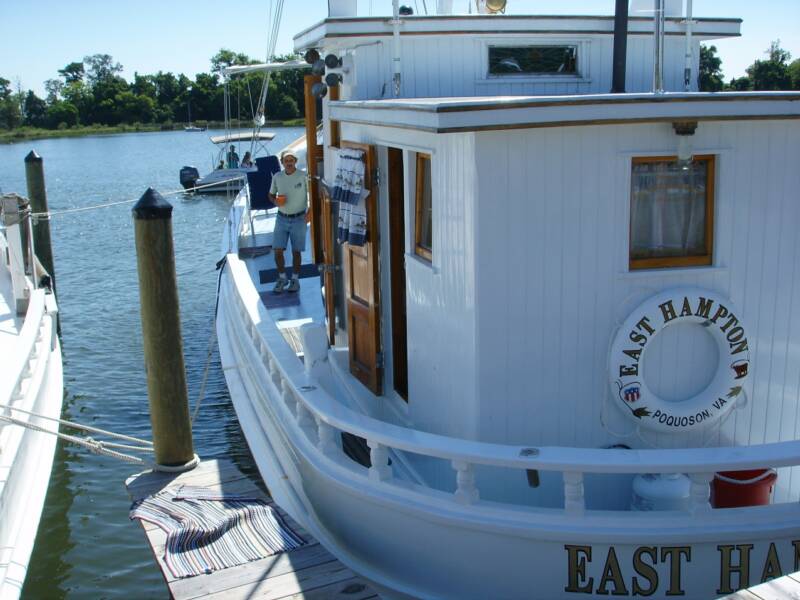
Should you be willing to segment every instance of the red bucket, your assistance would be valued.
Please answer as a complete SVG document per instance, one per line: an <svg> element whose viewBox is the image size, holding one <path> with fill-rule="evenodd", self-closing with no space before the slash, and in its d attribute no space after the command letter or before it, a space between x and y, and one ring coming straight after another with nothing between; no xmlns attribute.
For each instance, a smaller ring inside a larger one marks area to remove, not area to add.
<svg viewBox="0 0 800 600"><path fill-rule="evenodd" d="M777 472L773 469L756 469L752 470L721 472L716 473L711 486L710 502L713 508L726 508L768 505L770 501L771 493L777 477Z"/></svg>

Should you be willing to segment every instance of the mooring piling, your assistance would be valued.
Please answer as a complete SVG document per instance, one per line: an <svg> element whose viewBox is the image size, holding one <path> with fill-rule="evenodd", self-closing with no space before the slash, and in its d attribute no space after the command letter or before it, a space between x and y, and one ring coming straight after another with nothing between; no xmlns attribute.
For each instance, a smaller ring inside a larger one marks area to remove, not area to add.
<svg viewBox="0 0 800 600"><path fill-rule="evenodd" d="M179 471L192 469L198 463L193 448L179 313L179 305L172 233L172 206L154 189L148 188L132 209L134 218L144 351L153 438L156 463L163 470Z"/></svg>
<svg viewBox="0 0 800 600"><path fill-rule="evenodd" d="M28 197L32 213L41 215L32 220L32 228L33 242L36 254L42 266L49 276L51 289L55 294L55 273L50 230L49 214L44 174L43 159L32 149L24 159Z"/></svg>

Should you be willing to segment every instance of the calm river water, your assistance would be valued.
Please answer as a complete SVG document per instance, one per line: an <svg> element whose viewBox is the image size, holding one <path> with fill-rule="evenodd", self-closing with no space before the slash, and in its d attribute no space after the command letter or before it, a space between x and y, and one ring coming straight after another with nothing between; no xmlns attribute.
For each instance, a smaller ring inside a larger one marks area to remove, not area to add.
<svg viewBox="0 0 800 600"><path fill-rule="evenodd" d="M51 225L62 329L65 375L64 418L151 439L143 356L131 202L95 210L54 216ZM77 446L59 443L46 503L23 594L23 598L162 598L168 595L139 525L128 520L129 499L123 485L126 477L140 470L134 465L91 454ZM50 211L138 199L150 185L163 194L179 189L178 172L182 165L193 164L203 173L209 171L216 152L206 133L189 133L181 131L45 140L0 146L0 190L26 194L23 157L33 148L43 157ZM211 333L216 286L215 262L220 258L220 242L229 202L224 196L168 195L173 208L173 229L181 308L182 331L191 410L199 395ZM256 472L229 398L214 344L204 399L194 429L195 450L202 458L231 457L246 474ZM274 153L303 133L300 128L275 129L278 135L269 147Z"/></svg>

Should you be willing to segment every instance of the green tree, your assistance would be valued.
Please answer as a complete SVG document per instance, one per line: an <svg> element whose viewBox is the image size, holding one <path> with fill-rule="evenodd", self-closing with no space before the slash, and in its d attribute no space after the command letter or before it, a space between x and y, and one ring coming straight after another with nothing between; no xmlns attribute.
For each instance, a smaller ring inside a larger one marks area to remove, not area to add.
<svg viewBox="0 0 800 600"><path fill-rule="evenodd" d="M791 58L791 54L787 51L780 47L780 40L772 42L769 49L765 52L768 56L768 60L757 60L745 70L748 76L752 81L752 89L757 90L791 90L791 79L788 62Z"/></svg>
<svg viewBox="0 0 800 600"><path fill-rule="evenodd" d="M115 96L115 106L118 122L134 123L135 122L146 123L154 121L156 105L154 100L148 96L135 94L131 91L123 91Z"/></svg>
<svg viewBox="0 0 800 600"><path fill-rule="evenodd" d="M722 90L724 85L721 68L722 60L717 55L717 47L712 45L710 46L701 45L700 50L700 64L698 82L700 91L710 92L714 92Z"/></svg>
<svg viewBox="0 0 800 600"><path fill-rule="evenodd" d="M791 88L794 90L800 90L800 59L797 59L791 63L788 68L791 81Z"/></svg>
<svg viewBox="0 0 800 600"><path fill-rule="evenodd" d="M739 78L732 78L726 88L732 91L747 91L752 90L752 80L748 76L744 76Z"/></svg>
<svg viewBox="0 0 800 600"><path fill-rule="evenodd" d="M49 105L55 103L59 98L64 88L64 83L57 79L49 79L44 82L44 86L47 93L46 101Z"/></svg>
<svg viewBox="0 0 800 600"><path fill-rule="evenodd" d="M115 77L122 72L123 68L121 64L113 61L113 57L107 54L95 54L93 55L84 57L83 62L88 66L87 77L90 85L93 89L98 82Z"/></svg>
<svg viewBox="0 0 800 600"><path fill-rule="evenodd" d="M71 62L62 69L58 70L59 75L63 77L67 85L75 82L82 81L85 75L84 62Z"/></svg>
<svg viewBox="0 0 800 600"><path fill-rule="evenodd" d="M11 130L17 127L22 123L22 116L17 96L12 91L9 80L0 77L0 128Z"/></svg>
<svg viewBox="0 0 800 600"><path fill-rule="evenodd" d="M36 95L33 91L29 90L25 98L24 107L24 124L35 127L45 127L47 116L47 103Z"/></svg>
<svg viewBox="0 0 800 600"><path fill-rule="evenodd" d="M62 124L67 127L72 127L78 124L78 110L75 106L68 102L59 100L47 108L46 122L48 127L54 129L59 128Z"/></svg>
<svg viewBox="0 0 800 600"><path fill-rule="evenodd" d="M245 54L241 53L237 53L225 48L221 48L211 59L211 69L212 73L220 73L223 68L233 65L246 65L253 64L257 62Z"/></svg>

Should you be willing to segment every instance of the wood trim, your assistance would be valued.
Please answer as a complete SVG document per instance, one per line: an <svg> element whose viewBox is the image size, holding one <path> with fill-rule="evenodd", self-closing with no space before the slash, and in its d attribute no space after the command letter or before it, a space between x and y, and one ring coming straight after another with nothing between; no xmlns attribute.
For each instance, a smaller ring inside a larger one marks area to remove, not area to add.
<svg viewBox="0 0 800 600"><path fill-rule="evenodd" d="M330 128L331 146L338 147L341 145L341 130L339 121L331 119L329 123ZM338 101L340 97L340 86L334 86L329 88L329 101Z"/></svg>
<svg viewBox="0 0 800 600"><path fill-rule="evenodd" d="M432 249L422 245L422 232L424 184L424 176L420 176L427 160L427 168L431 171L431 154L417 153L416 158L415 187L415 254L432 263ZM431 211L433 198L431 193ZM431 173L431 183L432 181L432 171Z"/></svg>
<svg viewBox="0 0 800 600"><path fill-rule="evenodd" d="M651 123L671 123L677 120L689 120L701 122L752 121L767 121L800 120L800 114L783 114L781 115L745 115L723 116L685 116L677 117L673 116L618 119L594 119L563 121L518 123L476 126L442 127L377 122L373 120L349 118L341 119L342 122L416 131L421 131L438 134L453 133L463 133L487 131L507 131L527 129L537 129L602 125L646 124Z"/></svg>
<svg viewBox="0 0 800 600"><path fill-rule="evenodd" d="M316 140L317 115L316 104L316 99L311 92L311 87L316 83L321 81L321 76L315 75L304 75L305 125L307 174L309 178L311 221L312 261L318 264L324 261L322 228L324 224L322 217L322 203L319 193L319 187L317 165L320 155Z"/></svg>
<svg viewBox="0 0 800 600"><path fill-rule="evenodd" d="M632 222L629 223L629 270L635 270L665 268L675 268L699 266L708 266L713 264L714 232L716 164L716 155L695 155L692 160L706 163L706 194L705 217L705 251L704 255L672 257L637 259L630 258L630 249L632 245ZM645 157L633 157L631 165L640 164L676 161L678 156L649 156Z"/></svg>

